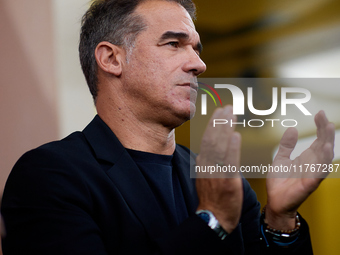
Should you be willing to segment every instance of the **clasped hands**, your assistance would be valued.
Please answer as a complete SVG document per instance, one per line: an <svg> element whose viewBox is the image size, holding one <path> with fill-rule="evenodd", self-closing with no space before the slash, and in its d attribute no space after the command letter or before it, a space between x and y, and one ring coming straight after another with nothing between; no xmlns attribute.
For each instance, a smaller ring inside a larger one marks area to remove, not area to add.
<svg viewBox="0 0 340 255"><path fill-rule="evenodd" d="M291 173L278 177L273 173L268 173L266 182L267 192L266 221L271 228L286 230L293 229L295 225L295 216L299 207L318 186L328 173L318 172L311 173L309 172L301 171L297 177L297 173ZM243 200L243 189L241 176L239 172L232 173L222 173L223 176L216 176L216 178L197 178L196 185L199 201L198 210L204 209L212 212L219 221L222 227L229 233L235 229L240 219ZM196 165L201 166L209 166L219 164L236 166L238 170L240 165L241 137L239 133L235 131L235 127L227 125L218 125L213 128L213 119L231 119L235 122L236 118L232 113L232 106L226 106L215 111L202 138L201 149L196 161ZM328 121L323 111L320 111L315 117L315 123L317 127L317 138L310 147L306 150L298 157L293 160L289 159L298 139L298 134L296 128L288 128L281 138L278 152L272 163L273 166L283 166L313 164L330 164L334 156L333 152L335 131L334 125Z"/></svg>

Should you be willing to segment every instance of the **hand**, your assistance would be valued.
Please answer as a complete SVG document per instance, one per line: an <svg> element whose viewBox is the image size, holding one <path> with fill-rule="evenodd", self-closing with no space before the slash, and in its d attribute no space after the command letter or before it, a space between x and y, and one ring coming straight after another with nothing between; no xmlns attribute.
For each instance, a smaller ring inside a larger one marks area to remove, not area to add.
<svg viewBox="0 0 340 255"><path fill-rule="evenodd" d="M230 234L237 226L240 218L243 201L243 189L241 175L237 171L234 173L216 173L212 174L206 173L199 173L196 182L196 186L199 199L199 203L198 210L210 210L215 216L223 228ZM236 129L229 124L213 126L213 119L224 119L236 121L236 119L232 114L232 107L227 105L224 109L220 108L215 111L203 136L200 153L196 160L196 166L214 166L223 164L225 166L235 166L238 171L240 162L241 136L233 130Z"/></svg>
<svg viewBox="0 0 340 255"><path fill-rule="evenodd" d="M304 168L302 172L298 171L286 174L279 179L276 173L269 173L267 177L267 188L268 202L266 210L266 220L271 227L278 229L293 229L295 226L295 216L298 208L319 185L324 178L327 177L328 173L305 171ZM320 111L315 117L315 121L317 128L317 138L310 147L294 160L290 160L290 155L294 148L297 142L298 136L297 130L293 128L289 128L284 134L280 142L279 150L273 162L273 166L278 166L283 165L289 167L291 164L297 166L307 164L330 164L334 156L333 152L335 131L334 125L328 121L323 111Z"/></svg>

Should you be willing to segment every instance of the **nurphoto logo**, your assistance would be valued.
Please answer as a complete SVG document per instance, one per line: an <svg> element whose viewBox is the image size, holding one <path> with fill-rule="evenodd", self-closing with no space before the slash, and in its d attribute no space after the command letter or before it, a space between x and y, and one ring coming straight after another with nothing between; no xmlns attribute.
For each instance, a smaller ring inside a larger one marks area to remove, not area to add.
<svg viewBox="0 0 340 255"><path fill-rule="evenodd" d="M215 84L214 87L199 81L200 87L198 88L207 93L207 94L201 94L201 115L207 115L207 95L208 94L214 102L217 107L217 103L215 97L219 100L221 106L223 106L221 98L215 89L224 89L219 93L231 93L233 103L233 115L245 115L245 105L247 105L249 112L257 116L267 116L276 112L279 104L281 109L280 116L287 116L287 106L292 105L296 107L295 110L299 110L303 115L308 116L312 115L308 109L303 105L310 101L311 97L310 91L305 88L293 87L272 87L272 103L270 109L256 109L254 105L254 96L253 87L247 87L246 98L243 92L238 86L230 84ZM232 120L222 119L214 119L213 123L214 127L217 125L239 125L245 127L262 127L267 123L273 127L279 122L284 127L294 127L298 125L298 121L295 119L276 119L270 118L262 119L250 119L248 120L244 119L240 121L234 122ZM280 89L280 96L279 98L278 91Z"/></svg>

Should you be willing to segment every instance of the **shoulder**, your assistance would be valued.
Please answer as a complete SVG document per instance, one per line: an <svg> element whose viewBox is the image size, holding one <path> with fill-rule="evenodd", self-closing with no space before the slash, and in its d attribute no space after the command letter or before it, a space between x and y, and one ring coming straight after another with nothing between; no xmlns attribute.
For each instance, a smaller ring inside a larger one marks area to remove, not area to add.
<svg viewBox="0 0 340 255"><path fill-rule="evenodd" d="M43 168L49 167L56 166L70 162L70 159L82 158L85 159L87 154L91 153L91 150L87 144L86 140L82 132L75 132L61 140L47 143L29 151L22 155L14 167L14 169L20 167L26 167L31 166Z"/></svg>
<svg viewBox="0 0 340 255"><path fill-rule="evenodd" d="M27 152L20 158L14 166L8 178L6 185L6 190L10 189L24 191L28 192L38 187L45 187L47 190L54 187L56 190L69 183L79 184L83 178L84 174L80 170L80 164L85 165L93 158L91 149L87 144L86 140L81 132L76 132L59 141L54 141L43 145ZM20 189L15 187L20 186Z"/></svg>

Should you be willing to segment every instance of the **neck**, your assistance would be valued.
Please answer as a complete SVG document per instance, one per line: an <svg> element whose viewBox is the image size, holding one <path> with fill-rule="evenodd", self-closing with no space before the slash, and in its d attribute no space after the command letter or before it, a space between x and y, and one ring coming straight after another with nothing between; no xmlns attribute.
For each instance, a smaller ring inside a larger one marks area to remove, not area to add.
<svg viewBox="0 0 340 255"><path fill-rule="evenodd" d="M98 114L101 118L110 128L115 134L125 148L136 150L165 155L172 155L175 149L175 130L158 123L141 119L126 105L125 105L120 101L118 105L115 100L111 100L109 104L107 100L98 100L96 105Z"/></svg>

